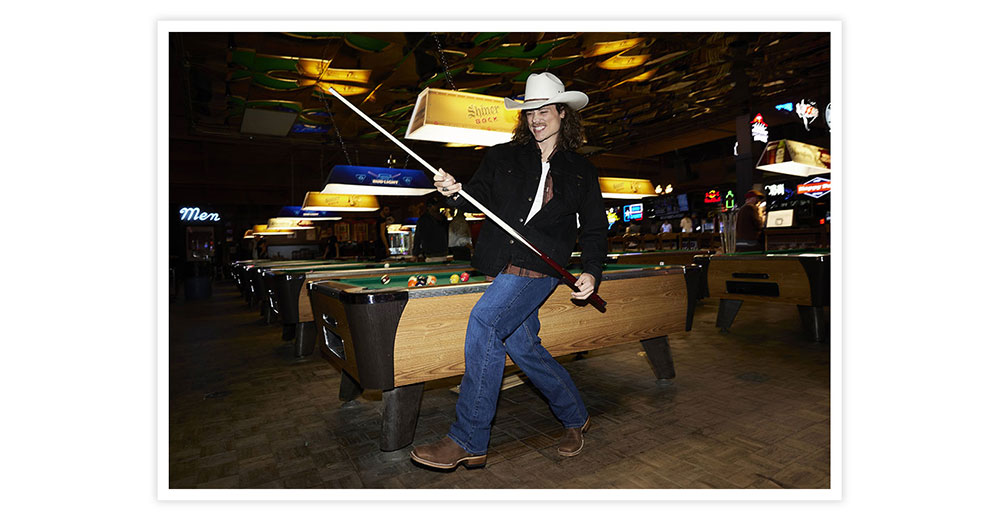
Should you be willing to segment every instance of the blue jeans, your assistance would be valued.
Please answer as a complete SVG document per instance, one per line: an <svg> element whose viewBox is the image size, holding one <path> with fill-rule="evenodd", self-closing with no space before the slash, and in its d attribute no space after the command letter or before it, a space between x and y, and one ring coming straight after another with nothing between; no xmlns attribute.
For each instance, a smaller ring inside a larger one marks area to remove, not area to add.
<svg viewBox="0 0 1000 521"><path fill-rule="evenodd" d="M465 345L465 368L456 409L456 418L447 435L470 454L483 454L487 451L492 421L495 415L505 364L505 354L509 356L545 397L558 420L567 428L581 428L589 417L582 399L568 372L542 346L538 334L540 327L537 311L560 282L553 277L531 278L502 273L489 286L472 310L468 324Z"/></svg>

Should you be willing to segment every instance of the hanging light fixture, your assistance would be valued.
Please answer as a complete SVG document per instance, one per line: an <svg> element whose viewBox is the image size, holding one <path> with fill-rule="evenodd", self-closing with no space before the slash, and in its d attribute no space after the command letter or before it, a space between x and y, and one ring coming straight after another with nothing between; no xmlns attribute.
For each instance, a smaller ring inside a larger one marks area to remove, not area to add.
<svg viewBox="0 0 1000 521"><path fill-rule="evenodd" d="M829 149L790 140L781 140L768 142L757 164L757 169L772 172L789 175L805 177L830 173L831 159Z"/></svg>
<svg viewBox="0 0 1000 521"><path fill-rule="evenodd" d="M602 197L608 199L635 199L649 197L655 197L657 194L650 180L644 179L627 178L599 177L599 181L602 193Z"/></svg>
<svg viewBox="0 0 1000 521"><path fill-rule="evenodd" d="M296 233L293 231L286 231L274 229L269 229L267 224L260 225L254 225L252 232L253 236L286 236L293 235Z"/></svg>
<svg viewBox="0 0 1000 521"><path fill-rule="evenodd" d="M306 219L310 221L325 221L340 220L343 218L329 211L309 211L303 210L301 206L284 206L279 212L278 217L293 217L301 219Z"/></svg>
<svg viewBox="0 0 1000 521"><path fill-rule="evenodd" d="M406 131L405 138L419 140L472 145L491 146L510 141L518 120L518 111L505 109L503 98L453 90L427 88L419 94Z"/></svg>
<svg viewBox="0 0 1000 521"><path fill-rule="evenodd" d="M297 218L280 217L276 218L272 218L268 220L267 228L270 230L287 230L291 231L298 230L314 229L315 227L311 221Z"/></svg>
<svg viewBox="0 0 1000 521"><path fill-rule="evenodd" d="M374 195L356 194L335 194L319 192L307 192L301 208L305 211L327 211L354 212L377 211L380 207L377 199Z"/></svg>
<svg viewBox="0 0 1000 521"><path fill-rule="evenodd" d="M428 178L421 170L363 166L335 165L330 173L326 185L322 191L324 194L403 196L421 196L434 191L434 186Z"/></svg>

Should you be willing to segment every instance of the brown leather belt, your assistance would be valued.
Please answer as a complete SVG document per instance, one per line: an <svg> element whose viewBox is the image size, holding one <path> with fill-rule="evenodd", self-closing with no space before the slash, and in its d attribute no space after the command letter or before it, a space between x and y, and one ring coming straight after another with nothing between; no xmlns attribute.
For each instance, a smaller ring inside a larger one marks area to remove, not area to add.
<svg viewBox="0 0 1000 521"><path fill-rule="evenodd" d="M509 263L499 272L502 274L510 274L523 277L534 278L543 278L550 275L513 265ZM491 276L486 276L486 281L491 282L496 278Z"/></svg>

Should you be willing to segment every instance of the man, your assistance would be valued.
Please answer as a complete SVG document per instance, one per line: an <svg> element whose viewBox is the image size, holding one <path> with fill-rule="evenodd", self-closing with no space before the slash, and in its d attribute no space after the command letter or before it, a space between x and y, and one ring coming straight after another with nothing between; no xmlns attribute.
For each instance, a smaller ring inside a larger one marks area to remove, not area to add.
<svg viewBox="0 0 1000 521"><path fill-rule="evenodd" d="M426 203L425 212L418 219L414 234L413 253L416 257L421 258L427 262L439 262L445 260L448 254L448 225L447 218L441 213L441 203L432 199Z"/></svg>
<svg viewBox="0 0 1000 521"><path fill-rule="evenodd" d="M448 250L455 260L470 260L472 248L471 230L463 212L457 210L455 215L452 219L449 225L448 238Z"/></svg>
<svg viewBox="0 0 1000 521"><path fill-rule="evenodd" d="M752 251L760 249L760 238L763 228L763 220L758 203L765 197L760 191L750 190L745 195L745 202L739 209L736 216L735 229L735 251Z"/></svg>
<svg viewBox="0 0 1000 521"><path fill-rule="evenodd" d="M331 234L328 238L326 246L323 255L323 259L328 260L336 259L340 256L339 249L339 242L334 230L330 229Z"/></svg>
<svg viewBox="0 0 1000 521"><path fill-rule="evenodd" d="M391 254L387 230L388 225L394 224L394 219L391 214L391 209L387 206L383 206L376 218L379 236L379 241L375 243L376 250L374 255L377 260L389 258Z"/></svg>
<svg viewBox="0 0 1000 521"><path fill-rule="evenodd" d="M446 437L436 443L415 447L410 455L415 462L435 468L452 469L463 463L468 467L485 465L491 425L495 412L507 354L545 397L565 431L556 449L561 456L579 455L584 445L583 434L590 426L589 414L568 372L542 347L539 336L538 310L559 283L557 271L491 221L485 222L480 233L471 265L494 278L470 314L465 343L465 370L456 407L456 419ZM606 252L606 217L595 167L574 151L583 143L582 123L577 111L587 104L589 98L582 92L566 91L558 78L548 72L528 76L523 104L507 98L507 109L520 110L518 124L511 142L491 147L464 190L561 265L568 264L575 243L579 240L583 270L572 298L585 300L597 289ZM435 186L459 211L476 211L456 193L464 187L442 169L435 177Z"/></svg>
<svg viewBox="0 0 1000 521"><path fill-rule="evenodd" d="M690 214L685 214L682 218L680 222L681 233L693 233L694 229L692 220Z"/></svg>

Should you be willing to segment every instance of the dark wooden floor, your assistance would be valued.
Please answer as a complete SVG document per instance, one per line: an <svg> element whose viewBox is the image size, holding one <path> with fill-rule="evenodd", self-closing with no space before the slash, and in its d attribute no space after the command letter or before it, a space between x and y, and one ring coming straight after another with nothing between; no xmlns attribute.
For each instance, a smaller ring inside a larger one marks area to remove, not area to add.
<svg viewBox="0 0 1000 521"><path fill-rule="evenodd" d="M744 303L730 333L721 335L714 326L718 299L705 299L698 307L693 331L670 336L678 377L657 382L638 342L563 359L590 410L593 422L583 453L571 459L558 456L554 445L562 430L539 394L528 384L502 391L486 468L440 472L418 467L409 460L409 449L383 453L378 447L381 407L379 392L368 391L358 400L346 403L338 401L340 373L317 355L295 361L290 343L280 340L280 325L265 325L259 313L249 309L232 283L217 282L211 298L193 301L173 298L169 310L170 326L169 487L176 488L817 488L830 488L830 344L806 341L796 307ZM415 443L434 442L446 433L454 416L455 394L449 389L457 380L429 383L422 402Z"/></svg>

